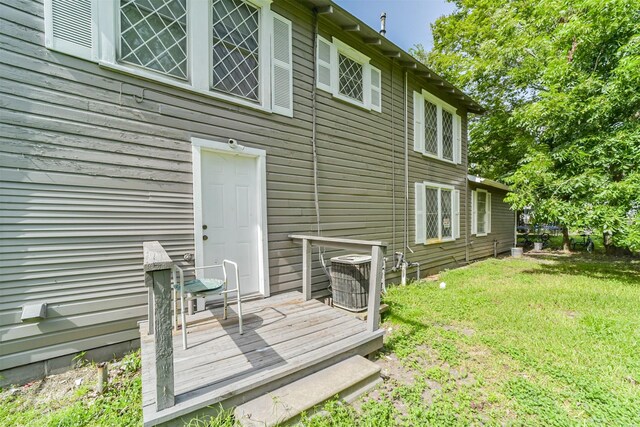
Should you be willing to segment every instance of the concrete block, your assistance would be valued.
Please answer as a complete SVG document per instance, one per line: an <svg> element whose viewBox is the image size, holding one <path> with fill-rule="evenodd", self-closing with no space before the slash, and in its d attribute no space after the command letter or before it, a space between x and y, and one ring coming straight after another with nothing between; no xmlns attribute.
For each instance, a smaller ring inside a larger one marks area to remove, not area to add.
<svg viewBox="0 0 640 427"><path fill-rule="evenodd" d="M24 365L0 371L0 387L4 388L11 385L22 385L34 380L42 379L45 375L45 362L37 362L26 365Z"/></svg>

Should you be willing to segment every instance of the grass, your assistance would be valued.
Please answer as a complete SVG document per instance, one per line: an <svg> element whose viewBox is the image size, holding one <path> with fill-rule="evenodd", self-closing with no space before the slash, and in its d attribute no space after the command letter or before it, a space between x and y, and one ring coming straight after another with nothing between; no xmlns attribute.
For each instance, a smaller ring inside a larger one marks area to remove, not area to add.
<svg viewBox="0 0 640 427"><path fill-rule="evenodd" d="M640 264L636 261L577 256L489 260L442 274L437 282L422 282L390 289L384 301L391 306L385 324L391 331L387 337L382 361L391 356L397 358L397 368L409 373L412 380L398 381L391 375L381 392L367 399L358 411L334 401L328 408L328 415L311 420L308 424L313 426L384 425L543 425L548 426L593 425L640 425ZM440 280L446 282L446 290L439 289Z"/></svg>
<svg viewBox="0 0 640 427"><path fill-rule="evenodd" d="M46 387L44 382L37 382L37 386L33 385L19 388L13 392L5 391L0 402L0 426L35 426L58 427L95 426L137 426L142 424L140 361L139 351L124 357L117 366L112 368L108 389L101 395L97 395L93 390L95 384L83 383L61 397L43 396L42 389ZM96 366L81 366L82 373L92 372Z"/></svg>
<svg viewBox="0 0 640 427"><path fill-rule="evenodd" d="M640 262L582 254L567 256L555 254L519 259L489 259L464 268L443 272L435 282L424 281L404 287L390 287L384 300L391 307L384 320L387 331L384 349L378 361L383 370L384 384L352 406L336 400L329 402L321 416L303 416L302 424L310 427L377 426L535 425L548 426L599 425L640 426ZM57 426L141 425L139 354L132 354L125 359L108 392L97 397L89 384L79 387L62 401L35 404L25 393L16 393L0 401L0 425ZM230 427L235 423L231 412L223 411L218 417L193 420L189 426ZM447 284L445 290L438 287L441 280Z"/></svg>

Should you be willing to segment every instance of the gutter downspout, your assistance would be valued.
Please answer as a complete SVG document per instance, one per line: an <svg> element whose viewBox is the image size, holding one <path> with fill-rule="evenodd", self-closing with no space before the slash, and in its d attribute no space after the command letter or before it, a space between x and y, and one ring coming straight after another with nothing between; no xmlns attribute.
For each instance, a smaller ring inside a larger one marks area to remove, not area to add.
<svg viewBox="0 0 640 427"><path fill-rule="evenodd" d="M317 9L313 8L313 39L312 43L313 49L313 79L311 101L312 99L312 142L313 170L314 194L314 201L316 217L317 233L319 237L321 235L319 198L318 189L318 171L317 148L316 143L317 129L317 57L316 52L317 48L318 24L318 16Z"/></svg>
<svg viewBox="0 0 640 427"><path fill-rule="evenodd" d="M396 174L395 165L396 161L395 142L395 126L394 93L394 77L395 59L392 59L391 73L391 116L392 136L391 140L392 144L392 249L391 253L396 254ZM395 271L395 261L393 265L392 271Z"/></svg>
<svg viewBox="0 0 640 427"><path fill-rule="evenodd" d="M518 213L517 208L514 212L514 237L513 248L516 248L517 246L517 240L518 230L517 232L518 224Z"/></svg>
<svg viewBox="0 0 640 427"><path fill-rule="evenodd" d="M404 207L404 248L413 253L413 252L408 245L408 217L409 195L409 182L408 159L408 73L405 69L404 78L404 150L404 181L405 186L404 190L405 194Z"/></svg>
<svg viewBox="0 0 640 427"><path fill-rule="evenodd" d="M469 264L470 260L469 259L469 243L470 231L471 231L470 227L470 223L472 212L470 212L469 199L470 199L469 195L469 191L470 187L469 184L469 180L465 177L465 214L466 212L465 219L465 263ZM468 159L467 162L468 165Z"/></svg>

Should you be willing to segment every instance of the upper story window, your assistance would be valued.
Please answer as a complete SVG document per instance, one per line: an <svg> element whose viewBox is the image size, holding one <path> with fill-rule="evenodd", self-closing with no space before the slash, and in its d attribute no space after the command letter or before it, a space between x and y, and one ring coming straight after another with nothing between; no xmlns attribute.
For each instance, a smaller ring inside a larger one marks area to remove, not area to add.
<svg viewBox="0 0 640 427"><path fill-rule="evenodd" d="M318 35L317 42L317 87L330 93L336 98L370 110L381 112L381 74L380 70L370 65L370 58L334 37L332 43Z"/></svg>
<svg viewBox="0 0 640 427"><path fill-rule="evenodd" d="M483 236L491 233L491 194L485 190L479 189L473 191L471 196L472 226L471 234L475 234L478 236Z"/></svg>
<svg viewBox="0 0 640 427"><path fill-rule="evenodd" d="M364 81L363 77L364 75L363 65L355 61L344 55L339 53L338 56L338 92L342 95L346 96L360 103L364 103Z"/></svg>
<svg viewBox="0 0 640 427"><path fill-rule="evenodd" d="M461 118L456 113L455 108L425 91L421 93L414 91L414 150L427 156L459 164L461 163Z"/></svg>
<svg viewBox="0 0 640 427"><path fill-rule="evenodd" d="M259 39L260 17L259 9L241 0L214 0L212 5L213 13L213 44L212 49L213 55L212 88L230 94L256 101L259 99L260 74Z"/></svg>
<svg viewBox="0 0 640 427"><path fill-rule="evenodd" d="M454 240L460 237L459 192L453 186L427 182L417 182L415 185L415 235L416 243L428 244L437 242Z"/></svg>
<svg viewBox="0 0 640 427"><path fill-rule="evenodd" d="M122 0L120 4L120 61L151 70L176 78L187 80L187 12L186 0L174 0L169 2L153 0Z"/></svg>
<svg viewBox="0 0 640 427"><path fill-rule="evenodd" d="M242 105L289 116L293 116L292 22L270 11L270 0L121 0L117 1L79 0L45 0L45 38L47 47L68 54L97 62L104 67Z"/></svg>

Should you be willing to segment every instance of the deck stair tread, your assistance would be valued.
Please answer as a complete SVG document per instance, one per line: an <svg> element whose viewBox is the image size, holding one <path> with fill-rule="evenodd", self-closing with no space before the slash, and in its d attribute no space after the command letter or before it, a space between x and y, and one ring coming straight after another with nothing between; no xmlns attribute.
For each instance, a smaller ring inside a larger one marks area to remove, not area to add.
<svg viewBox="0 0 640 427"><path fill-rule="evenodd" d="M263 395L236 407L234 411L235 418L243 427L266 427L279 425L295 419L303 412L308 413L318 406L336 396L350 400L369 390L381 381L380 376L380 367L374 363L361 356L354 356Z"/></svg>

